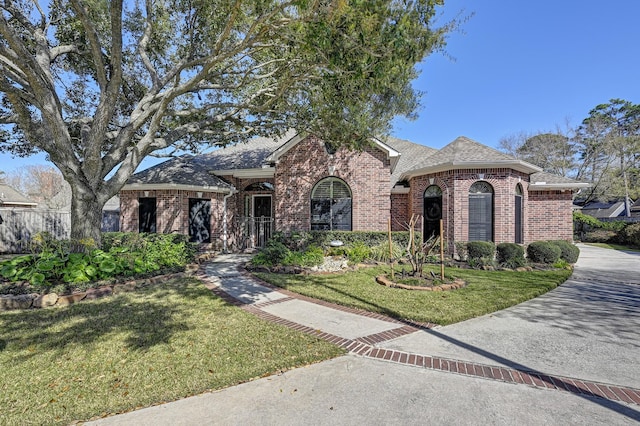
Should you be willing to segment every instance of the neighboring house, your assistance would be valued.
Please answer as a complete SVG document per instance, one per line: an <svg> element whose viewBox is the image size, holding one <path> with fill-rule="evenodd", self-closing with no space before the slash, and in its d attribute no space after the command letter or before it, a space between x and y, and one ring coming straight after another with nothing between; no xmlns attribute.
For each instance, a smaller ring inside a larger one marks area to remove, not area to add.
<svg viewBox="0 0 640 426"><path fill-rule="evenodd" d="M10 186L4 183L0 183L0 208L33 208L37 207L37 203L22 194Z"/></svg>
<svg viewBox="0 0 640 426"><path fill-rule="evenodd" d="M572 191L589 185L544 172L541 168L495 150L465 137L460 137L439 150L396 138L373 139L371 146L357 152L342 148L334 151L314 135L289 133L280 139L255 138L247 143L224 148L201 156L185 156L167 161L132 176L121 192L121 231L175 233L189 234L192 241L211 243L216 246L232 249L263 245L273 231L343 230L364 231L386 231L390 220L393 230L404 230L412 214L424 215L423 229L428 237L439 230L439 220L443 219L446 240L451 251L455 242L478 240L524 243L552 239L572 240Z"/></svg>
<svg viewBox="0 0 640 426"><path fill-rule="evenodd" d="M623 218L626 216L625 211L625 205L624 201L602 201L594 200L583 205L578 209L583 213L599 219L619 218Z"/></svg>

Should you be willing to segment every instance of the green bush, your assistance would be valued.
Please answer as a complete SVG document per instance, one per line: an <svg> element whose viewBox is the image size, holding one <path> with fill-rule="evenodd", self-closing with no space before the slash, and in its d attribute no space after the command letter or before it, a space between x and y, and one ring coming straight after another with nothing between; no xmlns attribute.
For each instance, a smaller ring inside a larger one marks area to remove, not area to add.
<svg viewBox="0 0 640 426"><path fill-rule="evenodd" d="M499 243L496 248L497 256L497 260L500 265L504 267L511 268L515 268L523 266L527 263L524 257L524 248L518 244L512 243Z"/></svg>
<svg viewBox="0 0 640 426"><path fill-rule="evenodd" d="M103 235L106 242L103 249L97 249L92 241L73 242L64 240L54 240L47 234L39 234L34 237L32 245L33 254L21 256L0 263L0 275L11 282L28 281L36 288L49 288L57 284L75 285L122 276L130 276L151 273L161 270L181 270L194 259L196 251L194 245L188 242L186 236L174 234L134 234L115 233ZM82 252L72 252L70 248L83 248Z"/></svg>
<svg viewBox="0 0 640 426"><path fill-rule="evenodd" d="M354 243L346 249L346 253L348 258L351 263L360 263L367 259L371 258L371 248L362 242L359 241Z"/></svg>
<svg viewBox="0 0 640 426"><path fill-rule="evenodd" d="M548 241L539 241L530 243L527 247L527 256L530 261L536 263L552 264L559 260L562 252L558 246Z"/></svg>
<svg viewBox="0 0 640 426"><path fill-rule="evenodd" d="M257 265L274 266L282 263L286 257L290 255L291 251L287 246L276 238L272 238L267 242L264 248L262 248L258 254L252 258L252 264Z"/></svg>
<svg viewBox="0 0 640 426"><path fill-rule="evenodd" d="M561 240L548 241L561 249L560 259L564 261L569 264L575 264L577 261L580 253L580 249L576 246L568 241Z"/></svg>
<svg viewBox="0 0 640 426"><path fill-rule="evenodd" d="M274 238L286 245L291 250L303 251L309 246L313 245L327 249L330 247L331 241L338 240L343 242L347 247L357 243L361 243L369 247L372 247L388 241L388 233L381 231L295 231L287 234L281 233L277 233ZM392 240L401 246L406 248L409 238L409 233L404 231L399 232L392 232Z"/></svg>
<svg viewBox="0 0 640 426"><path fill-rule="evenodd" d="M634 223L628 225L618 233L619 237L618 238L621 244L632 246L640 248L640 223Z"/></svg>
<svg viewBox="0 0 640 426"><path fill-rule="evenodd" d="M290 266L294 266L307 267L319 265L323 263L324 259L324 253L322 249L316 246L309 246L304 252L294 251L289 251L289 252L282 262L282 265Z"/></svg>
<svg viewBox="0 0 640 426"><path fill-rule="evenodd" d="M392 243L391 254L390 252L388 240L387 242L383 242L371 247L371 253L370 258L375 261L382 262L388 262L392 259L396 261L405 255L405 246L401 246L398 242L394 241Z"/></svg>
<svg viewBox="0 0 640 426"><path fill-rule="evenodd" d="M493 260L495 256L495 252L496 248L494 243L485 241L471 241L467 243L467 254L469 259L489 259Z"/></svg>

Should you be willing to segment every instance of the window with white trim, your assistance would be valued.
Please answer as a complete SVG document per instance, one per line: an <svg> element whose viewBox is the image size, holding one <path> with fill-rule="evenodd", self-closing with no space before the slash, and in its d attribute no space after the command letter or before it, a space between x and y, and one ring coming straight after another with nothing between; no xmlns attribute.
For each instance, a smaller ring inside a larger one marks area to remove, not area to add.
<svg viewBox="0 0 640 426"><path fill-rule="evenodd" d="M311 230L344 230L348 231L352 230L352 197L350 188L343 180L333 177L329 177L319 181L313 188L311 196Z"/></svg>

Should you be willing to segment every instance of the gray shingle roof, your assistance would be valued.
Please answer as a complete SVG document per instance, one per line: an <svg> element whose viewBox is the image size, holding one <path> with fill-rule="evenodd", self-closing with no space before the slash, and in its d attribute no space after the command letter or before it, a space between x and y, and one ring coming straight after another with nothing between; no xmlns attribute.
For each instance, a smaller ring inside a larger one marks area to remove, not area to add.
<svg viewBox="0 0 640 426"><path fill-rule="evenodd" d="M16 206L20 205L29 206L35 206L37 203L22 194L10 186L4 183L0 183L0 206Z"/></svg>
<svg viewBox="0 0 640 426"><path fill-rule="evenodd" d="M166 184L194 186L227 189L232 189L232 186L225 182L220 178L209 173L210 167L202 158L195 156L185 155L180 157L172 159L135 174L128 181L128 185L153 185Z"/></svg>
<svg viewBox="0 0 640 426"><path fill-rule="evenodd" d="M473 167L476 163L481 167L492 166L512 167L531 174L532 189L546 190L557 188L575 188L589 185L577 181L541 171L539 167L520 160L468 138L461 136L439 150L405 140L392 137L380 138L382 142L400 153L400 157L391 176L391 188L401 179L406 179L412 175L432 172L440 169ZM127 184L161 185L165 184L210 187L216 187L224 189L232 189L231 185L211 173L215 171L258 169L264 166L265 160L279 148L283 146L298 134L293 129L280 138L269 138L261 137L252 139L245 143L218 149L209 153L197 156L185 156L167 161L132 176Z"/></svg>
<svg viewBox="0 0 640 426"><path fill-rule="evenodd" d="M141 184L150 185L168 184L193 186L214 187L229 189L234 188L220 178L212 174L212 171L260 168L266 158L277 148L295 135L296 131L290 130L280 138L268 138L262 137L254 138L244 143L217 149L209 153L196 156L186 155L172 159L135 174L128 181L129 185Z"/></svg>
<svg viewBox="0 0 640 426"><path fill-rule="evenodd" d="M413 169L415 164L419 163L438 152L436 149L432 148L405 140L392 137L388 137L381 140L388 145L400 153L400 158L394 171L391 176L391 187L393 187L398 181L403 173Z"/></svg>

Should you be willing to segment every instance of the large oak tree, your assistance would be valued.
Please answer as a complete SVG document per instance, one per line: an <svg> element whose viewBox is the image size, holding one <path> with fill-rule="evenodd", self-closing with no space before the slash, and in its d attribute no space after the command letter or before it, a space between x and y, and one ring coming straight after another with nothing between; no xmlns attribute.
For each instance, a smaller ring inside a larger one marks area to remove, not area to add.
<svg viewBox="0 0 640 426"><path fill-rule="evenodd" d="M146 155L171 151L197 151L203 146L234 144L255 136L276 135L291 127L311 131L333 144L360 147L372 135L387 133L394 115L414 115L419 97L410 84L416 76L415 64L444 45L446 34L456 26L455 21L434 28L434 17L443 0L382 0L376 1L284 0L63 0L5 0L0 2L0 126L0 148L21 156L44 150L72 188L72 239L91 238L99 242L101 210L106 201L119 191Z"/></svg>

